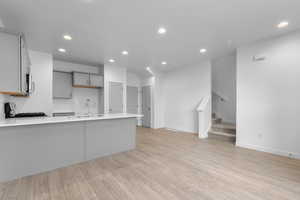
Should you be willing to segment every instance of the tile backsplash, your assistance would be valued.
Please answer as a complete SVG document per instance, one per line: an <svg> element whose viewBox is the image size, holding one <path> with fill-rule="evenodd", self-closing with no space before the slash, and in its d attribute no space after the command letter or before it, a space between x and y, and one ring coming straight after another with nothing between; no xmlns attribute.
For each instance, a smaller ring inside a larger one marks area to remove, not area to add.
<svg viewBox="0 0 300 200"><path fill-rule="evenodd" d="M76 88L73 89L73 94L72 99L54 99L53 102L53 112L75 112L76 114L81 115L89 113L99 113L99 100L100 90L98 89L77 88Z"/></svg>

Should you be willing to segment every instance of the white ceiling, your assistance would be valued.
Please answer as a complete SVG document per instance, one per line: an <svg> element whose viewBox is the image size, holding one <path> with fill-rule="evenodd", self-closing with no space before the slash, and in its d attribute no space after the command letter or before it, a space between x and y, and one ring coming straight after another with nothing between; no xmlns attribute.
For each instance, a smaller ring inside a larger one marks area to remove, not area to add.
<svg viewBox="0 0 300 200"><path fill-rule="evenodd" d="M115 59L117 65L124 66L141 74L147 73L145 69L147 65L158 70L170 70L177 67L182 67L231 52L237 47L263 38L282 34L300 28L300 0L294 0L162 0L0 0L0 17L7 28L25 33L31 49L53 53L57 57L61 59L93 64L104 64L111 58ZM290 21L290 27L280 30L274 26L282 20ZM167 34L163 36L157 36L157 29L163 25L167 30ZM73 41L64 41L61 36L65 33L69 33L73 36ZM204 57L199 52L199 48L207 48L208 52ZM56 51L59 47L67 49L66 55ZM129 56L121 56L121 50L129 50ZM168 61L168 66L162 66L160 61Z"/></svg>

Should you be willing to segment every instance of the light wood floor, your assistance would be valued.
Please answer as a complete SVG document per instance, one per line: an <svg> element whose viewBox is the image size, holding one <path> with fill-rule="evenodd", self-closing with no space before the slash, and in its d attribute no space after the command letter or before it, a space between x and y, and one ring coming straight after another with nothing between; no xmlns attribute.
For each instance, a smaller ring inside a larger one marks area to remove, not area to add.
<svg viewBox="0 0 300 200"><path fill-rule="evenodd" d="M125 200L129 199L140 200L179 200L205 199L210 200L214 199L243 200L253 199L268 200L300 200L300 161L235 147L231 144L214 140L200 140L194 135L173 133L169 131L138 128L137 149L133 151L119 154L41 174L5 183L0 185L0 199L29 199L42 200L46 199L57 200L94 200L98 199L105 200Z"/></svg>

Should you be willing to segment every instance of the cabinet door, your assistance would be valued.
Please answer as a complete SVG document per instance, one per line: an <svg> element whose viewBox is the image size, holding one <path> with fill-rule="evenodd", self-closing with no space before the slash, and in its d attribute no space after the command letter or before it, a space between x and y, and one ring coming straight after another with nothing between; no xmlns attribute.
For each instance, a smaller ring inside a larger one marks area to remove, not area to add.
<svg viewBox="0 0 300 200"><path fill-rule="evenodd" d="M0 92L21 92L20 73L20 36L18 35L10 34L3 32L0 31Z"/></svg>
<svg viewBox="0 0 300 200"><path fill-rule="evenodd" d="M90 86L90 81L89 74L85 73L74 72L73 75L73 86Z"/></svg>
<svg viewBox="0 0 300 200"><path fill-rule="evenodd" d="M61 98L68 99L72 98L72 75L71 73L63 72L59 72L55 71L54 73L53 71L53 98Z"/></svg>
<svg viewBox="0 0 300 200"><path fill-rule="evenodd" d="M103 87L104 83L103 84L104 80L103 82L103 76L95 74L90 74L90 85L93 87Z"/></svg>

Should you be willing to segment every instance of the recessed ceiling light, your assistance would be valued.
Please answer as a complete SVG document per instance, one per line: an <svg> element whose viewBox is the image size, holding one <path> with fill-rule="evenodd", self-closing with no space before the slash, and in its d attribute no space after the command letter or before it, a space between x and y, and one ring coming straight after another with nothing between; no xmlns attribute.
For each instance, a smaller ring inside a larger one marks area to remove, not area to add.
<svg viewBox="0 0 300 200"><path fill-rule="evenodd" d="M72 40L72 36L65 34L67 35L63 35L63 38L66 40Z"/></svg>
<svg viewBox="0 0 300 200"><path fill-rule="evenodd" d="M166 28L162 27L161 26L158 30L158 34L162 34L160 35L166 34L167 31Z"/></svg>
<svg viewBox="0 0 300 200"><path fill-rule="evenodd" d="M200 53L203 54L204 54L208 51L205 49L200 49Z"/></svg>
<svg viewBox="0 0 300 200"><path fill-rule="evenodd" d="M146 67L146 69L151 75L155 75L154 74L151 69L150 67Z"/></svg>
<svg viewBox="0 0 300 200"><path fill-rule="evenodd" d="M167 65L167 63L168 62L164 61L160 63L163 65Z"/></svg>
<svg viewBox="0 0 300 200"><path fill-rule="evenodd" d="M276 26L279 28L284 28L288 26L289 24L289 22L287 21L283 21L281 22Z"/></svg>
<svg viewBox="0 0 300 200"><path fill-rule="evenodd" d="M58 51L62 53L65 53L66 51L67 50L63 48L59 48Z"/></svg>
<svg viewBox="0 0 300 200"><path fill-rule="evenodd" d="M116 61L113 59L109 59L110 64L111 63L114 63Z"/></svg>
<svg viewBox="0 0 300 200"><path fill-rule="evenodd" d="M124 55L128 55L129 54L128 51L122 51L123 56Z"/></svg>

